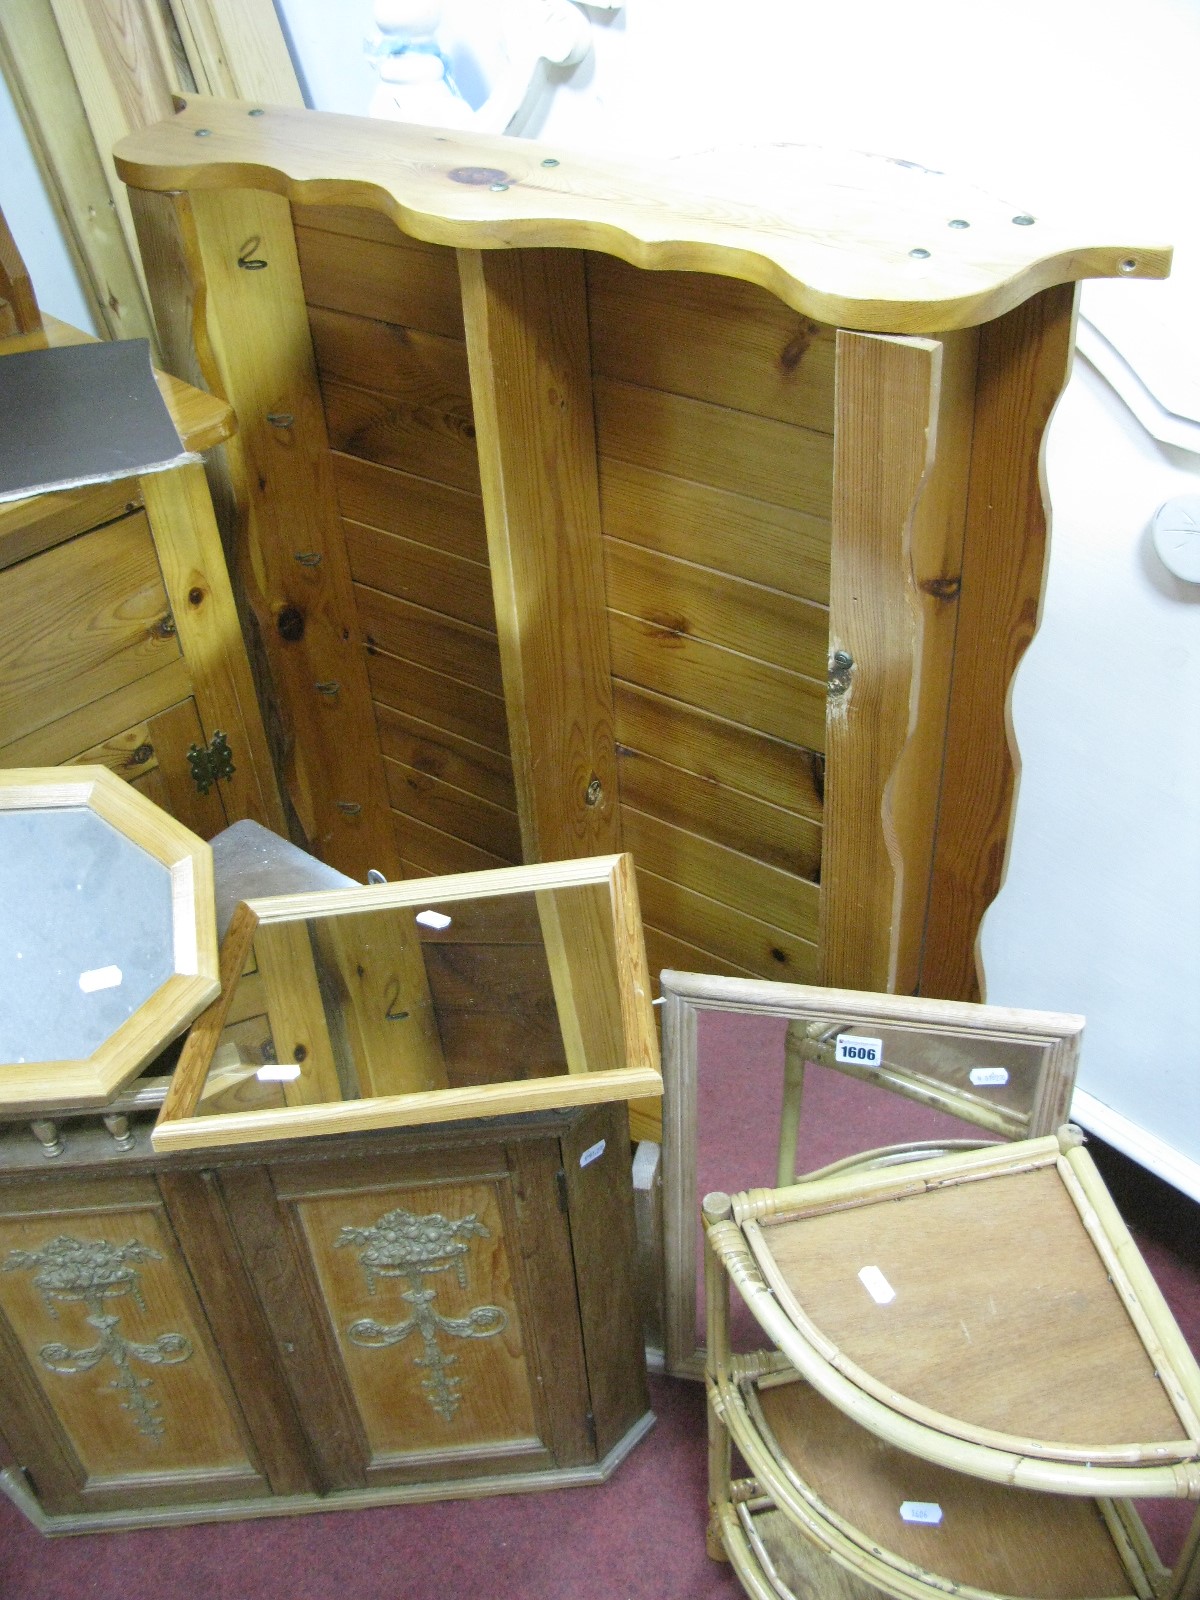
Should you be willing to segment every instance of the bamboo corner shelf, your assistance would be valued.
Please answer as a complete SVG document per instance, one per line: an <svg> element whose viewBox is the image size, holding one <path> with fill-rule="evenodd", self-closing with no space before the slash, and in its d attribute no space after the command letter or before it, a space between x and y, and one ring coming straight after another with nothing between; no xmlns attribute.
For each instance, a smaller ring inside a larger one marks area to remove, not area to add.
<svg viewBox="0 0 1200 1600"><path fill-rule="evenodd" d="M1200 1371L1074 1129L1057 1136L957 1154L894 1169L863 1169L778 1190L707 1196L711 1549L729 1556L752 1596L787 1596L839 1568L847 1595L939 1596L949 1589L976 1596L1066 1597L1139 1596L1162 1593L1167 1575L1129 1501L1157 1497L1200 1499ZM772 1343L767 1353L731 1355L728 1318L731 1281ZM738 1449L752 1476L734 1483L730 1478L730 1445ZM1193 1539L1174 1583L1186 1585L1195 1556Z"/></svg>
<svg viewBox="0 0 1200 1600"><path fill-rule="evenodd" d="M1078 279L1164 276L1170 252L1103 224L1056 221L901 160L788 147L631 165L543 144L192 97L177 117L124 139L118 148L167 360L233 404L239 428L226 453L239 520L228 532L284 725L290 730L288 794L312 851L360 882L374 866L391 879L628 851L635 857L650 965L965 1001L979 998L975 936L1002 877L1014 785L1006 700L1040 609L1048 529L1039 467L1045 428L1069 373Z"/></svg>

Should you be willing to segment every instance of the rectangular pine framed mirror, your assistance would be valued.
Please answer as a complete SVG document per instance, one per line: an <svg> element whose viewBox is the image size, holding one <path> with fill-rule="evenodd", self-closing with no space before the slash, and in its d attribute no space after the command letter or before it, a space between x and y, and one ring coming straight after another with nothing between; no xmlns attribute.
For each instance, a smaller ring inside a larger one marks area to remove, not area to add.
<svg viewBox="0 0 1200 1600"><path fill-rule="evenodd" d="M222 991L189 1035L152 1137L155 1149L199 1148L537 1111L662 1093L657 1041L631 857L622 855L246 901L233 914L221 951Z"/></svg>

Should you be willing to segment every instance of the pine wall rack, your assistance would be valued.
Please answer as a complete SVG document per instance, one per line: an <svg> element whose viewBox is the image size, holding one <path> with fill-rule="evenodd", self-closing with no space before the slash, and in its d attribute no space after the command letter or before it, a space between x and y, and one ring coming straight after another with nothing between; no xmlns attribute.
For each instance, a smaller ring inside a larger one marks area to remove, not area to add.
<svg viewBox="0 0 1200 1600"><path fill-rule="evenodd" d="M962 999L979 997L976 932L1002 878L1015 783L1007 704L1013 673L1037 625L1048 543L1040 457L1047 423L1069 372L1077 281L1089 277L1164 277L1171 253L1090 224L1059 223L902 160L785 146L626 166L554 146L193 97L173 119L129 136L117 146L167 365L229 400L240 422L226 455L237 509L236 566L288 746L287 797L309 849L359 880L632 851L652 965Z"/></svg>

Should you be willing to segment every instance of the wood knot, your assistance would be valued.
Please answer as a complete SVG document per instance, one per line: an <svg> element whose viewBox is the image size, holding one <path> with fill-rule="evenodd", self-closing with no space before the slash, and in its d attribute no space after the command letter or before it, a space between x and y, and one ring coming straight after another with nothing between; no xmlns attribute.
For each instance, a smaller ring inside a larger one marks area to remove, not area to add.
<svg viewBox="0 0 1200 1600"><path fill-rule="evenodd" d="M919 586L922 591L939 600L948 600L957 598L961 588L961 577L956 575L951 577L940 577L924 580Z"/></svg>
<svg viewBox="0 0 1200 1600"><path fill-rule="evenodd" d="M797 368L810 346L816 331L816 324L802 318L797 325L797 330L780 353L779 363L785 372L791 373Z"/></svg>

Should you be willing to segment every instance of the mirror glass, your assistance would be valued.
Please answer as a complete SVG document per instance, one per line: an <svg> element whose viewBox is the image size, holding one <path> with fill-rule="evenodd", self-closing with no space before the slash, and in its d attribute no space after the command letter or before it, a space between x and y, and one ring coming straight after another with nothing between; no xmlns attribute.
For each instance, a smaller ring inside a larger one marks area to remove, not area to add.
<svg viewBox="0 0 1200 1600"><path fill-rule="evenodd" d="M86 805L24 810L0 811L0 1065L83 1060L91 1056L175 971L171 870Z"/></svg>
<svg viewBox="0 0 1200 1600"><path fill-rule="evenodd" d="M209 1116L477 1086L624 1067L626 1058L611 896L607 881L500 895L260 922L195 1114Z"/></svg>
<svg viewBox="0 0 1200 1600"><path fill-rule="evenodd" d="M861 1025L843 1013L809 1013L794 1023L778 1016L700 1009L697 1018L696 1093L696 1198L716 1189L730 1193L777 1184L781 1154L789 1155L785 1103L790 1098L799 1123L793 1150L796 1177L885 1146L923 1141L986 1140L1027 1137L1044 1069L1044 1041L940 1029L928 1022L918 1029L875 1023ZM762 1335L739 1296L731 1298L733 1348L746 1351L761 1347ZM869 1041L878 1043L881 1064L817 1064L837 1054L836 1035L846 1036L842 1053L870 1052ZM696 1327L699 1343L704 1343L703 1239L696 1230Z"/></svg>

